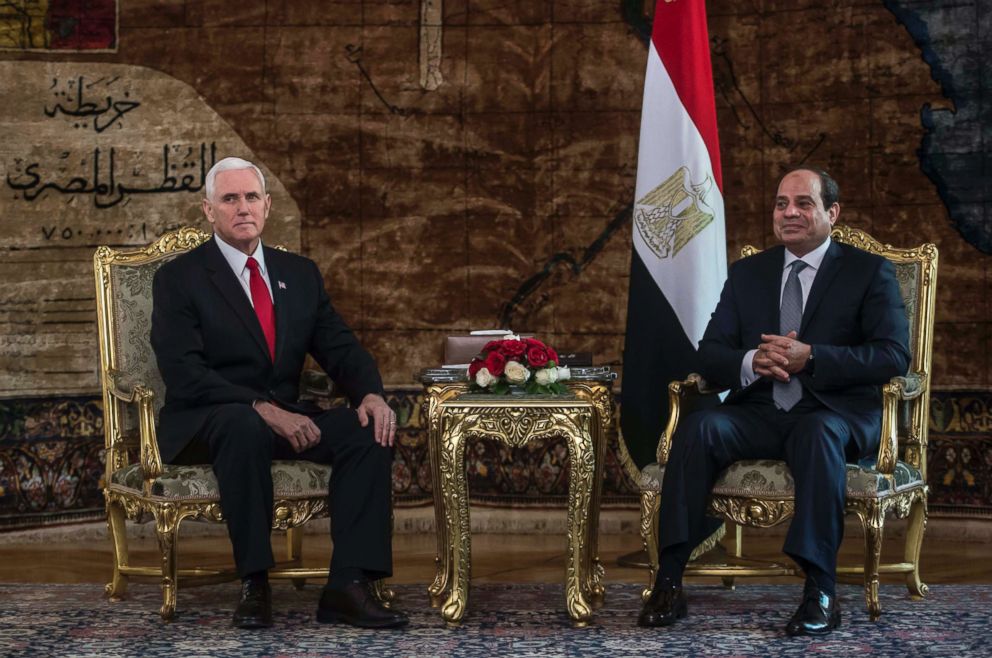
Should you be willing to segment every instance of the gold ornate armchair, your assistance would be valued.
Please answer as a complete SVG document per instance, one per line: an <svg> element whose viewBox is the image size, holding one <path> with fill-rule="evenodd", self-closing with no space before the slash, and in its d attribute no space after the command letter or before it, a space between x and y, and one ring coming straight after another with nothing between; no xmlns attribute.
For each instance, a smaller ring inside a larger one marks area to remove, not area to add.
<svg viewBox="0 0 992 658"><path fill-rule="evenodd" d="M124 597L130 576L159 577L164 598L159 614L168 621L175 613L178 578L205 576L210 581L236 578L233 569L177 568L178 528L186 520L223 522L216 479L209 465L177 466L162 463L156 438L156 420L166 392L150 344L153 275L163 263L209 239L210 235L197 229L183 228L166 234L145 249L119 250L104 246L97 249L94 260L99 335L100 367L104 409L105 459L104 495L114 554L114 571L105 591L113 601ZM287 559L269 573L273 578L290 578L299 587L309 578L327 578L327 569L302 569L302 525L312 518L326 517L330 467L303 461L275 461L272 468L275 498L273 516L275 529L285 530ZM128 554L127 521L154 520L161 557L159 565L131 566ZM307 373L312 385L320 385L318 373Z"/></svg>
<svg viewBox="0 0 992 658"><path fill-rule="evenodd" d="M906 250L884 245L860 230L838 226L832 232L832 239L887 257L894 265L909 321L912 358L909 372L903 377L896 377L884 386L880 453L871 465L848 464L846 510L858 516L864 529L865 552L863 565L840 565L838 574L863 574L866 605L872 621L882 614L878 595L879 573L904 573L911 597L922 598L928 591L919 574L919 557L927 516L926 460L935 295L938 255L933 243ZM689 564L687 575L721 576L729 586L736 576L794 575L796 568L774 563L762 563L743 560L741 526L768 528L784 522L792 516L794 484L786 462L767 460L738 461L720 475L710 498L709 512L736 525L732 554L724 564ZM705 382L696 374L683 381L672 382L669 387L670 420L658 444L657 462L644 468L640 475L642 538L649 557L649 589L658 566L658 518L661 484L673 436L684 399L705 391ZM880 563L884 521L889 514L908 519L904 556L901 562ZM750 256L759 250L746 245L741 256Z"/></svg>

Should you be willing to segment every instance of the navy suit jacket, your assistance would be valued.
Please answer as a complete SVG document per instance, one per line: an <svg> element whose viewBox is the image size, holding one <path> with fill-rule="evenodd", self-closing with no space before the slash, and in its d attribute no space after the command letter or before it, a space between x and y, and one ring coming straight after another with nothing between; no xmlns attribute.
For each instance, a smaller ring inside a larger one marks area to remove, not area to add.
<svg viewBox="0 0 992 658"><path fill-rule="evenodd" d="M812 374L808 368L798 375L805 390L848 422L863 458L878 448L881 423L881 386L894 376L906 375L910 362L908 323L893 266L886 259L845 244L832 241L815 276L805 307L797 339L813 346ZM784 247L780 245L734 263L700 345L701 373L710 383L733 389L724 404L741 404L758 395L769 395L770 380L762 378L741 389L740 370L745 353L761 344L761 334L779 334L780 291L784 264Z"/></svg>
<svg viewBox="0 0 992 658"><path fill-rule="evenodd" d="M262 246L273 294L276 323L275 360L271 360L259 321L244 289L213 239L159 267L154 277L151 341L166 388L165 403L159 417L158 440L163 461L173 460L197 433L214 407L229 403L249 404L262 398L299 413L316 413L317 407L299 402L300 377L306 356L310 353L356 406L369 393L381 394L383 389L376 363L331 305L318 267L308 258Z"/></svg>

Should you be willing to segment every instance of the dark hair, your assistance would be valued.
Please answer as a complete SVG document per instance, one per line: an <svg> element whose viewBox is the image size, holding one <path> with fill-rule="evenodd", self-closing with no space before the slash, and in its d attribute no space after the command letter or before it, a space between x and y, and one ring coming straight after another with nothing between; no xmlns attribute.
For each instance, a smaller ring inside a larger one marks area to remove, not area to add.
<svg viewBox="0 0 992 658"><path fill-rule="evenodd" d="M799 171L808 171L816 174L819 178L821 187L820 192L824 208L828 209L835 203L839 203L839 187L836 181L824 170L811 166L799 166L791 169L783 176Z"/></svg>

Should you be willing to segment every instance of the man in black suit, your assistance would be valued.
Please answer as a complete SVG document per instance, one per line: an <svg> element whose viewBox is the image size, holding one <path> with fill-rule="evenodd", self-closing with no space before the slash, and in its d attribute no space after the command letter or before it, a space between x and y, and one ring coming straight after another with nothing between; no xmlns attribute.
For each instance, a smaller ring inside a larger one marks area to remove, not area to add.
<svg viewBox="0 0 992 658"><path fill-rule="evenodd" d="M333 548L329 577L317 610L317 621L390 628L408 623L404 614L384 608L371 593L370 581L391 575L391 465L396 416L384 401L382 382L375 363L330 304L318 266L307 258L263 246L261 236L271 205L261 170L240 158L224 158L208 172L203 210L214 231L213 239L161 266L154 278L151 340L166 388L166 401L160 415L158 438L163 461L177 464L212 463L243 589L232 621L240 628L268 627L272 622L268 570L274 563L270 539L274 487L270 471L272 459L300 459L334 465L329 485ZM310 353L348 397L353 407L325 411L298 401L300 376L306 355Z"/></svg>
<svg viewBox="0 0 992 658"><path fill-rule="evenodd" d="M802 602L785 629L790 636L827 634L841 623L835 595L836 555L842 538L847 462L877 454L881 424L881 386L892 377L905 374L909 365L908 326L893 267L886 259L830 240L830 232L840 212L838 185L823 171L802 167L786 173L779 185L773 213L773 229L781 245L732 264L720 299L699 346L702 375L709 383L733 389L721 406L689 416L677 427L662 486L659 530L660 565L652 595L643 607L637 623L643 626L667 626L687 613L681 578L692 548L706 537L706 501L719 474L735 461L747 459L785 459L795 480L795 511L783 549L807 574Z"/></svg>

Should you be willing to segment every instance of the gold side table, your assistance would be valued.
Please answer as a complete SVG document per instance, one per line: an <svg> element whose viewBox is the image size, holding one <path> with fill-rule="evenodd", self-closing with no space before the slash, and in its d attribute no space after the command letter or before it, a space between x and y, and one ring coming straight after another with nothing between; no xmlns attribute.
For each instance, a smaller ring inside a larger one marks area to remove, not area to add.
<svg viewBox="0 0 992 658"><path fill-rule="evenodd" d="M567 520L568 550L565 584L568 613L579 626L590 620L593 608L602 604L605 592L603 585L604 570L598 558L598 525L603 464L607 435L613 424L612 383L616 375L608 368L573 369L573 379L567 383L572 396L499 396L467 394L468 384L464 371L424 370L416 376L425 386L423 415L427 422L435 511L437 547L435 579L428 589L432 606L442 608L443 619L457 624L466 613L471 559L467 483L465 473L465 448L468 438L489 438L517 447L529 441L565 437L570 457L569 507Z"/></svg>

